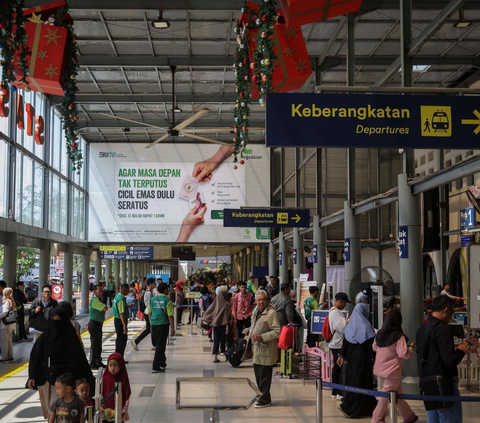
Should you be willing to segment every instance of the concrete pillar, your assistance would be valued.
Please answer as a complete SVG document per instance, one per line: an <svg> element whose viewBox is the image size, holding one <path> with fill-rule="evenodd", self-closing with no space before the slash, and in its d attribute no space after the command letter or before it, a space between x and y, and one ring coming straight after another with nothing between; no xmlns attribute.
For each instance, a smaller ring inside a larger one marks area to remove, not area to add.
<svg viewBox="0 0 480 423"><path fill-rule="evenodd" d="M245 279L247 279L251 276L252 262L252 258L253 254L252 249L251 247L247 247L245 250L246 258L246 275ZM250 250L250 254L249 252Z"/></svg>
<svg viewBox="0 0 480 423"><path fill-rule="evenodd" d="M261 247L259 246L255 246L254 249L254 266L260 266L261 264Z"/></svg>
<svg viewBox="0 0 480 423"><path fill-rule="evenodd" d="M112 260L108 259L109 260L105 260L105 267L106 265L105 272L105 280L108 284L109 277L112 276Z"/></svg>
<svg viewBox="0 0 480 423"><path fill-rule="evenodd" d="M236 254L231 254L231 262L232 280L237 281L238 279L236 275Z"/></svg>
<svg viewBox="0 0 480 423"><path fill-rule="evenodd" d="M96 251L95 268L95 285L98 285L102 279L102 262L101 258L100 251Z"/></svg>
<svg viewBox="0 0 480 423"><path fill-rule="evenodd" d="M144 271L142 276L145 277L146 277L146 276L148 273L148 267L146 262L145 261L143 265Z"/></svg>
<svg viewBox="0 0 480 423"><path fill-rule="evenodd" d="M76 308L72 302L72 288L73 266L73 254L71 246L67 244L64 249L64 275L63 296L63 300L67 301L72 304L72 307L74 307L74 313Z"/></svg>
<svg viewBox="0 0 480 423"><path fill-rule="evenodd" d="M43 286L48 285L48 278L50 271L50 262L51 252L50 250L51 246L50 242L46 240L42 240L42 244L40 249L39 266L39 286L38 295L41 299L41 293Z"/></svg>
<svg viewBox="0 0 480 423"><path fill-rule="evenodd" d="M260 265L264 267L268 266L268 250L266 245L262 245L261 247L260 258Z"/></svg>
<svg viewBox="0 0 480 423"><path fill-rule="evenodd" d="M126 260L121 260L121 264L120 262L121 268L121 277L122 283L128 283L131 281L127 280L126 271Z"/></svg>
<svg viewBox="0 0 480 423"><path fill-rule="evenodd" d="M350 206L348 201L344 202L345 247L344 245L346 258L345 263L345 292L349 297L353 304L347 304L347 308L351 313L355 305L353 300L356 298L351 298L350 291L350 285L353 278L361 268L360 223L360 216L354 216L352 208Z"/></svg>
<svg viewBox="0 0 480 423"><path fill-rule="evenodd" d="M117 292L121 291L120 290L120 282L119 278L120 274L120 260L114 259L113 262L113 276Z"/></svg>
<svg viewBox="0 0 480 423"><path fill-rule="evenodd" d="M276 246L272 243L274 242L270 241L269 246L268 252L268 256L269 260L268 259L269 272L269 276L277 276L278 274L277 269L276 250Z"/></svg>
<svg viewBox="0 0 480 423"><path fill-rule="evenodd" d="M421 196L412 196L411 188L407 183L407 174L398 174L399 198L398 206L399 212L399 231L405 231L407 236L402 237L406 244L404 251L408 251L408 254L400 256L400 278L402 298L408 299L403 304L402 314L403 318L403 329L405 333L410 339L414 339L417 331L423 322L423 287L422 264ZM406 378L405 382L410 383L417 383L419 379L416 379L418 375L416 360L405 360L403 368L403 373Z"/></svg>
<svg viewBox="0 0 480 423"><path fill-rule="evenodd" d="M279 249L280 255L279 262L280 260L279 267L279 274L282 283L289 282L288 275L288 255L287 244L284 238L284 232L280 230L279 235Z"/></svg>
<svg viewBox="0 0 480 423"><path fill-rule="evenodd" d="M294 258L296 250L296 260L294 260L294 277L299 281L300 274L303 272L304 266L304 236L299 234L299 229L294 227L293 231L294 239L293 237L294 245L293 243L294 251ZM299 299L300 297L300 285L298 281L296 288L296 298Z"/></svg>
<svg viewBox="0 0 480 423"><path fill-rule="evenodd" d="M4 264L3 269L4 275L4 279L8 287L14 288L17 281L17 267L16 263L17 259L17 233L8 233L6 236L6 242L4 246Z"/></svg>
<svg viewBox="0 0 480 423"><path fill-rule="evenodd" d="M325 228L321 228L319 223L320 217L319 215L315 215L313 219L313 246L316 251L317 262L313 264L313 268L314 280L316 281L320 292L324 283L327 290L326 282L327 284L326 261L326 233Z"/></svg>
<svg viewBox="0 0 480 423"><path fill-rule="evenodd" d="M82 303L81 307L79 311L80 314L87 314L89 310L89 276L90 250L86 249L82 257L82 270L81 293L81 297Z"/></svg>
<svg viewBox="0 0 480 423"><path fill-rule="evenodd" d="M128 270L127 273L128 277L127 275L128 283L130 283L133 279L133 264L131 260L128 260L127 263Z"/></svg>
<svg viewBox="0 0 480 423"><path fill-rule="evenodd" d="M245 252L246 251L242 250L237 254L239 254L240 272L240 279L241 281L245 281L245 259L246 257Z"/></svg>

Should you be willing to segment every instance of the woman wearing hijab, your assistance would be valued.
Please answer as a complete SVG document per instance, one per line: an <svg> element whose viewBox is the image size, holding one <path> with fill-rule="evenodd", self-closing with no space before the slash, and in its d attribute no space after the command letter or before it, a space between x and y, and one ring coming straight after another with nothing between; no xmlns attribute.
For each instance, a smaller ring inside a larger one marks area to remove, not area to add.
<svg viewBox="0 0 480 423"><path fill-rule="evenodd" d="M74 328L70 322L66 310L61 307L57 307L50 312L49 325L47 331L43 332L35 343L31 351L29 365L29 378L27 384L28 389L38 389L44 418L48 417L51 404L58 398L55 388L55 382L58 377L66 373L71 373L75 380L82 378L89 380L90 392L94 395L94 378L84 352Z"/></svg>
<svg viewBox="0 0 480 423"><path fill-rule="evenodd" d="M123 356L119 353L113 353L108 358L108 363L103 375L102 381L104 398L102 423L107 423L115 421L115 395L108 395L114 390L116 382L122 382L122 421L126 421L129 420L128 409L131 391L128 374Z"/></svg>
<svg viewBox="0 0 480 423"><path fill-rule="evenodd" d="M224 336L227 344L227 349L231 348L233 342L232 334L230 330L230 322L232 314L228 299L228 290L222 287L218 287L216 292L217 294L215 299L203 317L203 320L213 327L214 341L212 352L214 363L218 363L218 352L222 336Z"/></svg>
<svg viewBox="0 0 480 423"><path fill-rule="evenodd" d="M350 319L350 323L346 327L344 333L345 337L342 348L339 354L338 365L342 367L344 359L347 360L346 378L345 385L348 386L373 390L373 362L375 354L372 348L375 334L373 329L368 319L370 311L369 304L361 303L356 305ZM345 391L344 400L339 408L346 417L358 419L372 415L377 403L374 397Z"/></svg>
<svg viewBox="0 0 480 423"><path fill-rule="evenodd" d="M373 349L376 353L376 357L374 369L374 374L380 377L383 387L382 392L395 391L402 394L401 380L402 374L403 360L411 357L415 344L413 343L407 346L408 339L404 334L402 330L402 316L400 311L393 307L386 315L382 329L376 334ZM385 423L385 419L388 411L388 402L386 398L380 398L376 408L373 413L371 423ZM398 411L402 415L404 423L411 423L416 422L418 418L405 400L398 400Z"/></svg>
<svg viewBox="0 0 480 423"><path fill-rule="evenodd" d="M7 324L3 322L3 318L7 317L9 313L17 310L17 306L14 300L13 295L13 288L4 288L3 293L2 301L0 304L0 345L2 356L1 362L5 363L14 361L13 354L13 340L12 335L14 331L16 325L13 323Z"/></svg>

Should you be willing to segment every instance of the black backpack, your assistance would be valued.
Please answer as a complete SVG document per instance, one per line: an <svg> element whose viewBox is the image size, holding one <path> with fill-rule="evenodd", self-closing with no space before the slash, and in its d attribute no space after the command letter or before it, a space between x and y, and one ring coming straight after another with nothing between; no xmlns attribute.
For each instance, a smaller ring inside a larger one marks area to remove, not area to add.
<svg viewBox="0 0 480 423"><path fill-rule="evenodd" d="M139 299L139 311L142 313L144 313L146 309L145 298L144 300L145 292L147 291L143 291Z"/></svg>

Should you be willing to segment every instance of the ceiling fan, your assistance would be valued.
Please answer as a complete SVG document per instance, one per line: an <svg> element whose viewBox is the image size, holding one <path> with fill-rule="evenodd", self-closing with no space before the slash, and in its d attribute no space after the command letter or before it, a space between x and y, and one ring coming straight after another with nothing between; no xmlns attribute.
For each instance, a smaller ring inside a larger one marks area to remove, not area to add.
<svg viewBox="0 0 480 423"><path fill-rule="evenodd" d="M113 118L140 124L141 125L153 128L166 133L145 147L150 148L156 144L170 137L186 136L203 141L224 145L229 147L233 147L233 143L229 143L198 135L198 133L206 134L213 133L233 133L233 128L208 128L186 129L190 125L210 112L209 108L204 108L194 113L193 115L176 125L175 124L175 110L177 106L175 98L175 78L176 66L170 66L172 74L172 123L170 128L166 128L153 125L142 122L120 117L110 114L100 112L100 114ZM263 131L265 128L248 128L252 131Z"/></svg>

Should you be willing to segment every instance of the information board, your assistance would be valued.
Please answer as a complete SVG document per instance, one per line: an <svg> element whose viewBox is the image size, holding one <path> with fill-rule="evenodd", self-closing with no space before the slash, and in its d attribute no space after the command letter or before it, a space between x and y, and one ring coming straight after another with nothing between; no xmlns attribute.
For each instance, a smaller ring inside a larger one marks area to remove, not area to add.
<svg viewBox="0 0 480 423"><path fill-rule="evenodd" d="M470 207L465 209L460 210L460 229L464 229L473 227L477 225L477 218L476 211L474 207Z"/></svg>
<svg viewBox="0 0 480 423"><path fill-rule="evenodd" d="M313 310L312 312L311 325L311 333L317 334L321 334L324 322L329 313L329 310ZM348 319L348 311L344 310L342 312L346 319Z"/></svg>
<svg viewBox="0 0 480 423"><path fill-rule="evenodd" d="M224 227L308 227L310 224L310 211L303 209L225 209L223 223Z"/></svg>
<svg viewBox="0 0 480 423"><path fill-rule="evenodd" d="M409 258L408 237L408 226L400 226L399 229L398 237L399 257L401 259L405 259Z"/></svg>
<svg viewBox="0 0 480 423"><path fill-rule="evenodd" d="M154 256L154 246L126 246L124 247L114 247L119 249L111 251L100 250L100 255L101 259L126 260L153 260Z"/></svg>
<svg viewBox="0 0 480 423"><path fill-rule="evenodd" d="M345 262L350 262L350 238L345 238L344 241L344 250Z"/></svg>
<svg viewBox="0 0 480 423"><path fill-rule="evenodd" d="M288 93L290 94L268 93L266 113L266 147L304 147L369 148L414 149L477 149L480 137L480 107L477 96L445 96L340 94Z"/></svg>

